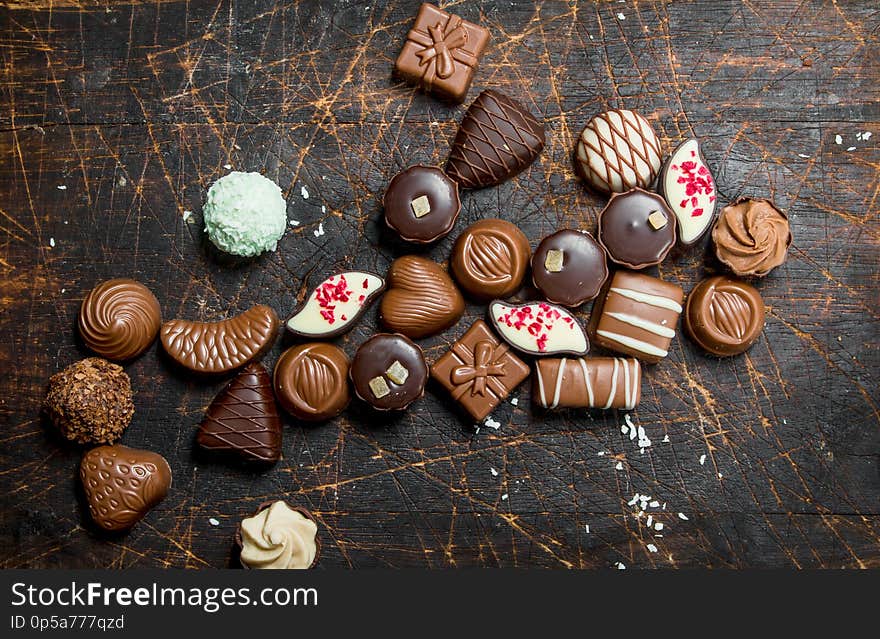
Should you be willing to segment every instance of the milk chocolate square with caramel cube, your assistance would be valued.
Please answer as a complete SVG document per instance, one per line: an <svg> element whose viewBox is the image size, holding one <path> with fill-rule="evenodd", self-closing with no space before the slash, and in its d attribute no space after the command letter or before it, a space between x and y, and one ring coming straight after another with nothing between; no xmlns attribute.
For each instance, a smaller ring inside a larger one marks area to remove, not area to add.
<svg viewBox="0 0 880 639"><path fill-rule="evenodd" d="M489 40L489 30L426 3L421 5L419 13L395 64L396 72L408 82L457 103L464 102L480 57Z"/></svg>
<svg viewBox="0 0 880 639"><path fill-rule="evenodd" d="M498 340L484 321L478 319L469 330L431 367L431 374L475 420L481 421L529 375L529 367L512 353L507 345Z"/></svg>
<svg viewBox="0 0 880 639"><path fill-rule="evenodd" d="M649 363L655 363L666 357L682 310L683 290L678 286L644 274L627 271L618 271L613 276L592 312L590 334L592 342L610 350L630 355Z"/></svg>

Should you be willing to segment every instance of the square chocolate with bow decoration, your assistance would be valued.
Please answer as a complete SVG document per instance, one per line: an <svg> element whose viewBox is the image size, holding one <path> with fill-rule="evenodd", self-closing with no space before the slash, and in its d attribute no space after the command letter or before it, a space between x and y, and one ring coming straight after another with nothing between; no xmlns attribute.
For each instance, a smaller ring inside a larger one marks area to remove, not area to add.
<svg viewBox="0 0 880 639"><path fill-rule="evenodd" d="M469 330L431 367L431 374L475 420L481 421L529 375L529 367L511 352L508 346L497 339L483 320L477 320Z"/></svg>
<svg viewBox="0 0 880 639"><path fill-rule="evenodd" d="M408 82L447 99L460 103L464 101L471 83L481 55L489 41L489 33L487 29L444 11L430 4L421 4L419 13L395 64L395 68L399 75Z"/></svg>

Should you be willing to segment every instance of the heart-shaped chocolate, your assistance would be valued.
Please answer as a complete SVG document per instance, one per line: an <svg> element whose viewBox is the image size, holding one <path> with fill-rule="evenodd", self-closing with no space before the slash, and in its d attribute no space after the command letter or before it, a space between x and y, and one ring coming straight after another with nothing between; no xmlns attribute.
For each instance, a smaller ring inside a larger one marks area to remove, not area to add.
<svg viewBox="0 0 880 639"><path fill-rule="evenodd" d="M456 323L464 312L464 299L449 276L437 263L421 257L409 255L398 258L392 264L386 279L388 287L381 301L380 314L383 324L390 329L412 338L421 338L440 332Z"/></svg>
<svg viewBox="0 0 880 639"><path fill-rule="evenodd" d="M264 463L273 463L279 460L281 455L282 427L272 388L272 381L265 367L259 363L250 363L215 398L209 407L197 433L197 443L203 449L253 462Z"/></svg>
<svg viewBox="0 0 880 639"><path fill-rule="evenodd" d="M81 461L80 476L87 499L91 516L97 525L108 531L120 531L130 528L141 519L166 496L172 480L170 467L162 456L154 452L117 445L97 447L87 452Z"/></svg>

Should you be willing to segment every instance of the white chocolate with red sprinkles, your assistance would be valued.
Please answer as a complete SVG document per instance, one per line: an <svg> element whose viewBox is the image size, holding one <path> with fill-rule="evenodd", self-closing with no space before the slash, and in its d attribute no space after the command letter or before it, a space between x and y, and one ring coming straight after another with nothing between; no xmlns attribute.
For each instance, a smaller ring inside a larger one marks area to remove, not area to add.
<svg viewBox="0 0 880 639"><path fill-rule="evenodd" d="M510 346L522 352L534 355L549 355L568 354L581 356L589 352L589 343L585 332L575 317L565 309L558 305L546 302L535 302L513 305L500 301L495 301L490 304L488 313L491 322L498 333Z"/></svg>
<svg viewBox="0 0 880 639"><path fill-rule="evenodd" d="M698 140L692 138L684 142L673 152L661 172L660 185L661 192L677 219L679 240L685 245L693 244L704 235L714 219L717 201L717 194L714 179L703 158Z"/></svg>
<svg viewBox="0 0 880 639"><path fill-rule="evenodd" d="M307 337L331 337L347 331L375 298L379 294L384 290L385 282L381 277L367 272L351 271L336 274L326 279L314 289L305 303L287 322L287 329L297 335Z"/></svg>

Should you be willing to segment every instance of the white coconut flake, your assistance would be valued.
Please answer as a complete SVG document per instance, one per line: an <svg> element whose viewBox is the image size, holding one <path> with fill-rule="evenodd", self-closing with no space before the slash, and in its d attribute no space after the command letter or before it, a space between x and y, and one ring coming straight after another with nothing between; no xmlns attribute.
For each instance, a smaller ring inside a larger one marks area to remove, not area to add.
<svg viewBox="0 0 880 639"><path fill-rule="evenodd" d="M190 219L192 215L192 211L186 210L184 210L182 214L182 218L184 222L189 222Z"/></svg>
<svg viewBox="0 0 880 639"><path fill-rule="evenodd" d="M629 427L625 424L621 426L621 431L623 434L627 434L629 431Z"/></svg>
<svg viewBox="0 0 880 639"><path fill-rule="evenodd" d="M871 131L867 131L862 133L862 140L864 140L866 141L870 139L872 135L872 133Z"/></svg>
<svg viewBox="0 0 880 639"><path fill-rule="evenodd" d="M307 186L302 186L301 189L301 197L304 199L309 199L309 192L306 187Z"/></svg>
<svg viewBox="0 0 880 639"><path fill-rule="evenodd" d="M649 514L646 521L646 526L648 527L652 527L653 523L653 516Z"/></svg>
<svg viewBox="0 0 880 639"><path fill-rule="evenodd" d="M718 478L721 479L723 479L723 475L720 471L718 474Z"/></svg>
<svg viewBox="0 0 880 639"><path fill-rule="evenodd" d="M647 544L646 548L651 552L654 553L658 552L658 548L653 544Z"/></svg>
<svg viewBox="0 0 880 639"><path fill-rule="evenodd" d="M501 496L502 501L506 501L508 499L509 495L506 493Z"/></svg>
<svg viewBox="0 0 880 639"><path fill-rule="evenodd" d="M801 153L797 153L798 157L805 159L808 159L812 156L805 154Z"/></svg>
<svg viewBox="0 0 880 639"><path fill-rule="evenodd" d="M590 528L589 524L586 524L585 526L585 530L586 534L590 534Z"/></svg>
<svg viewBox="0 0 880 639"><path fill-rule="evenodd" d="M54 248L56 244L55 241L54 237L50 237L49 243L50 247L52 247Z"/></svg>
<svg viewBox="0 0 880 639"><path fill-rule="evenodd" d="M510 399L510 404L516 406L518 405L518 398L514 398Z"/></svg>
<svg viewBox="0 0 880 639"><path fill-rule="evenodd" d="M501 427L501 423L493 419L491 415L486 417L485 422L484 420L485 425L496 430L497 430Z"/></svg>
<svg viewBox="0 0 880 639"><path fill-rule="evenodd" d="M614 563L615 567L619 570L623 570L626 569L626 566L621 562L619 561Z"/></svg>
<svg viewBox="0 0 880 639"><path fill-rule="evenodd" d="M669 443L670 441L669 434L665 435L662 441L664 443Z"/></svg>
<svg viewBox="0 0 880 639"><path fill-rule="evenodd" d="M493 477L497 477L499 474L497 470L493 467L490 467L490 473L491 473Z"/></svg>
<svg viewBox="0 0 880 639"><path fill-rule="evenodd" d="M224 169L229 170L230 170L233 168L232 165L227 163L223 165Z"/></svg>
<svg viewBox="0 0 880 639"><path fill-rule="evenodd" d="M658 501L656 500L652 500L649 505L650 507L654 508L658 508L660 505Z"/></svg>
<svg viewBox="0 0 880 639"><path fill-rule="evenodd" d="M627 505L631 506L636 504L639 500L639 495L637 492L628 503L627 501Z"/></svg>
<svg viewBox="0 0 880 639"><path fill-rule="evenodd" d="M660 531L663 530L664 526L665 525L661 522L657 522L654 524L654 528L656 531Z"/></svg>
<svg viewBox="0 0 880 639"><path fill-rule="evenodd" d="M600 457L605 455L605 451L598 451L597 455L600 456Z"/></svg>
<svg viewBox="0 0 880 639"><path fill-rule="evenodd" d="M220 522L215 518L209 518L209 523L213 526L219 526Z"/></svg>
<svg viewBox="0 0 880 639"><path fill-rule="evenodd" d="M688 516L681 512L677 513L677 514L680 520L687 521L689 520Z"/></svg>
<svg viewBox="0 0 880 639"><path fill-rule="evenodd" d="M841 145L843 140L841 135L839 134L838 133L835 137L835 142L837 145Z"/></svg>
<svg viewBox="0 0 880 639"><path fill-rule="evenodd" d="M288 221L290 225L295 227L300 225L300 221L292 219Z"/></svg>
<svg viewBox="0 0 880 639"><path fill-rule="evenodd" d="M851 146L847 148L846 151L850 152L856 150L856 148L855 146Z"/></svg>
<svg viewBox="0 0 880 639"><path fill-rule="evenodd" d="M704 454L702 454L699 459L699 462L701 466L704 465L706 459L706 455Z"/></svg>
<svg viewBox="0 0 880 639"><path fill-rule="evenodd" d="M622 462L618 462L615 467L616 470L623 470L623 466Z"/></svg>
<svg viewBox="0 0 880 639"><path fill-rule="evenodd" d="M62 190L62 191L67 189L67 186L65 185L58 185L57 188L58 190Z"/></svg>
<svg viewBox="0 0 880 639"><path fill-rule="evenodd" d="M620 20L625 20L626 18L624 14L620 12L617 13L617 18Z"/></svg>
<svg viewBox="0 0 880 639"><path fill-rule="evenodd" d="M318 229L313 231L315 237L319 237L325 234L323 223L319 223L319 225Z"/></svg>

